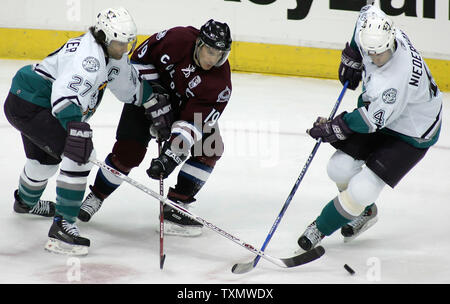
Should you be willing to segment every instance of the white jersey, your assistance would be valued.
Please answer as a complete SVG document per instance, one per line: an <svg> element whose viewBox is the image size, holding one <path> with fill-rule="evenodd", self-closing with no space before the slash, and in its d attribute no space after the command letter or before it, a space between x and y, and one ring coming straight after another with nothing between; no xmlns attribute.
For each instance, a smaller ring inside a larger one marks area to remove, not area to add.
<svg viewBox="0 0 450 304"><path fill-rule="evenodd" d="M75 105L79 107L82 114L81 121L87 121L100 103L106 85L120 101L127 103L141 104L138 94L140 87L136 71L130 63L126 54L119 60L111 59L105 59L105 54L103 49L95 40L92 33L88 32L82 36L69 40L59 49L47 57L40 63L33 66L34 71L44 78L52 82L51 104L53 116L58 117L58 113L69 107Z"/></svg>
<svg viewBox="0 0 450 304"><path fill-rule="evenodd" d="M358 34L367 14L376 14L385 17L385 13L375 6L367 6L362 9L356 25L354 39L362 54L365 73L363 80L363 91L362 98L365 103L369 103L367 108L363 107L358 109L370 132L374 132L382 127L413 138L418 142L424 142L434 137L440 129L442 114L442 94L437 87L426 64L405 33L397 28L396 33L397 48L392 57L384 66L378 67L373 63L370 57L361 49Z"/></svg>

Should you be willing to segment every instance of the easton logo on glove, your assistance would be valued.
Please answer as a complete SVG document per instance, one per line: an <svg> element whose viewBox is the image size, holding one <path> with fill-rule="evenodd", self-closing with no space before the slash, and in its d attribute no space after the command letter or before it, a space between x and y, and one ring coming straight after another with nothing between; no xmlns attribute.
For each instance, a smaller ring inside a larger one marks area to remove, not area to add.
<svg viewBox="0 0 450 304"><path fill-rule="evenodd" d="M162 115L169 113L171 110L171 104L167 105L162 108L155 110L157 111L152 111L151 114L152 118L156 118Z"/></svg>
<svg viewBox="0 0 450 304"><path fill-rule="evenodd" d="M63 153L64 156L79 164L84 164L88 163L91 154L93 150L93 145L92 138L93 132L90 127L88 123L84 122L68 122L67 125L68 137L67 135Z"/></svg>
<svg viewBox="0 0 450 304"><path fill-rule="evenodd" d="M338 139L341 140L345 140L346 138L346 137L343 133L340 127L337 125L332 124L332 127L333 131Z"/></svg>
<svg viewBox="0 0 450 304"><path fill-rule="evenodd" d="M92 131L87 131L72 129L70 129L69 135L72 136L87 138L91 138L93 133Z"/></svg>
<svg viewBox="0 0 450 304"><path fill-rule="evenodd" d="M177 155L169 149L168 148L165 152L165 156L166 155L172 159L179 165L183 160Z"/></svg>

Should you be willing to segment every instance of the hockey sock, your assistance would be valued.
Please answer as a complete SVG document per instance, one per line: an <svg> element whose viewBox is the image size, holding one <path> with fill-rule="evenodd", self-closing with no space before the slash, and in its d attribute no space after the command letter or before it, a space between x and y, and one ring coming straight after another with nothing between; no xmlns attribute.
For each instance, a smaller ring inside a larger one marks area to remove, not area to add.
<svg viewBox="0 0 450 304"><path fill-rule="evenodd" d="M74 223L78 215L81 204L86 190L87 178L92 167L91 163L79 165L73 161L65 157L63 157L60 168L60 172L56 181L56 208L55 213L61 216L70 223Z"/></svg>
<svg viewBox="0 0 450 304"><path fill-rule="evenodd" d="M30 207L32 207L38 202L42 195L46 187L48 179L55 174L58 168L58 165L46 165L42 164L38 161L33 159L27 159L24 167L20 175L18 191L18 195L23 202Z"/></svg>
<svg viewBox="0 0 450 304"><path fill-rule="evenodd" d="M174 196L174 192L180 195L180 197L184 196L186 201L190 200L193 201L193 197L198 193L205 183L209 177L213 169L213 168L191 157L185 162L181 168L177 178L177 183L175 188L168 194Z"/></svg>
<svg viewBox="0 0 450 304"><path fill-rule="evenodd" d="M355 218L355 217L344 211L340 204L338 197L336 197L325 206L319 216L316 220L317 227L320 232L327 236L331 235L334 232Z"/></svg>
<svg viewBox="0 0 450 304"><path fill-rule="evenodd" d="M96 178L94 184L91 189L96 196L102 200L109 196L113 192L122 184L122 180L116 177L116 176L104 169L99 169L97 173ZM112 154L110 154L105 158L105 163L109 166L115 169L125 175L127 175L130 173L119 169L111 160Z"/></svg>
<svg viewBox="0 0 450 304"><path fill-rule="evenodd" d="M70 223L75 223L79 212L80 208L85 192L86 183L82 184L84 185L79 184L76 188L70 189L59 187L57 185L56 191L57 195L56 200L56 207L55 214L61 216Z"/></svg>
<svg viewBox="0 0 450 304"><path fill-rule="evenodd" d="M47 184L47 180L40 181L34 180L26 176L25 171L23 171L20 177L18 190L18 194L23 203L27 204L31 208L38 202L42 195L45 189Z"/></svg>

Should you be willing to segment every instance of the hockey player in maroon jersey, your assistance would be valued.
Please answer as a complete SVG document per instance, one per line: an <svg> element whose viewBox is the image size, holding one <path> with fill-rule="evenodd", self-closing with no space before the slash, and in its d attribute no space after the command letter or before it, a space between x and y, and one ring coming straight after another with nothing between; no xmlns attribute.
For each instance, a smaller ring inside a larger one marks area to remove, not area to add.
<svg viewBox="0 0 450 304"><path fill-rule="evenodd" d="M116 135L116 143L105 161L108 165L126 174L139 165L144 158L149 141L153 138L165 141L160 156L152 160L147 173L152 179L159 179L161 174L165 178L169 176L177 166L183 164L180 169L175 187L169 189L168 195L169 199L186 207L195 201L194 197L204 185L223 151L223 145L218 126L217 121L229 101L232 89L230 67L227 59L231 48L232 41L229 26L225 23L209 20L199 30L193 27L177 27L154 34L141 44L134 52L131 59L141 78L149 82L154 89L146 108L129 105L124 106ZM99 169L94 183L80 210L79 219L87 222L101 206L103 202L122 182L103 169ZM168 206L164 206L165 233L170 234L192 236L201 234L202 225L184 216Z"/></svg>

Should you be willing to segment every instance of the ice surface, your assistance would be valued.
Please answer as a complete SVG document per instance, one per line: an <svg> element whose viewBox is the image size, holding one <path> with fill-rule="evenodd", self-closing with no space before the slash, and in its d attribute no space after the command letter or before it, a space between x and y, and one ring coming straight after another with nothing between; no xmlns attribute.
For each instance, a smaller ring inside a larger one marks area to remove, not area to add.
<svg viewBox="0 0 450 304"><path fill-rule="evenodd" d="M91 222L78 224L82 234L91 240L90 255L79 259L47 253L44 248L51 219L19 215L13 212L13 195L25 158L19 133L9 125L2 110L0 117L0 169L0 187L3 197L0 206L0 283L68 283L253 284L267 283L286 284L313 283L450 283L450 223L449 219L450 209L450 134L450 93L444 96L443 125L440 140L394 190L386 187L378 201L380 219L377 224L351 243L344 244L339 231L322 242L327 252L321 259L297 268L283 269L261 259L256 269L244 275L231 274L231 267L237 262L247 262L255 257L249 252L205 227L202 236L196 238L166 237L164 244L167 257L162 271L159 267L158 202L139 190L125 183L107 200ZM328 116L341 90L340 82L330 80L233 73L233 96L219 123L225 143L225 152L203 190L199 194L192 212L256 247L260 247L293 186L315 143L304 132L318 116ZM322 144L266 252L273 256L288 257L297 249L297 239L308 224L316 218L324 205L337 195L337 190L326 174L326 164L334 149L326 144ZM103 159L111 150L122 105L107 91L100 107L90 122L94 131L94 143L99 159ZM3 106L14 73L30 61L0 60L0 101ZM145 161L129 175L158 192L158 182L149 179L145 172L151 160L157 153L157 145L151 141ZM339 110L351 111L356 103L358 92L348 91ZM55 176L49 182L42 199L55 199ZM164 182L166 190L175 183L176 173ZM357 273L351 277L344 268L344 264L350 265ZM96 171L94 167L89 177L89 183L93 182Z"/></svg>

